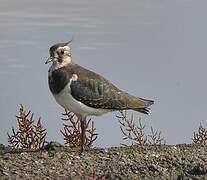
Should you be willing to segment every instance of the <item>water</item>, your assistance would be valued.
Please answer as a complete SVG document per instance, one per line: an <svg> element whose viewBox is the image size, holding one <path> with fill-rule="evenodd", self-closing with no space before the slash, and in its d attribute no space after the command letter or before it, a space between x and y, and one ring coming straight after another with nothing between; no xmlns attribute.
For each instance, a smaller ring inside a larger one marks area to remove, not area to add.
<svg viewBox="0 0 207 180"><path fill-rule="evenodd" d="M207 24L205 18L207 14L206 9L207 1L201 1L179 0L171 1L121 1L116 0L96 1L70 1L66 0L60 1L38 1L24 0L18 1L1 2L0 13L0 58L0 87L1 91L0 98L1 129L0 134L0 143L7 143L7 132L11 132L11 126L17 126L15 116L18 111L20 102L35 113L35 118L41 117L48 133L48 140L64 141L59 131L62 127L61 114L63 109L57 105L50 94L47 83L47 71L49 67L43 63L48 56L48 48L55 43L69 41L72 37L73 60L77 63L101 74L121 88L135 95L156 100L152 110L152 115L144 116L135 113L136 117L141 116L144 123L162 131L168 143L187 143L191 142L192 133L198 128L200 122L206 125L207 88L206 75L206 36ZM115 146L123 142L118 122L113 113L94 118L99 136L95 146Z"/></svg>

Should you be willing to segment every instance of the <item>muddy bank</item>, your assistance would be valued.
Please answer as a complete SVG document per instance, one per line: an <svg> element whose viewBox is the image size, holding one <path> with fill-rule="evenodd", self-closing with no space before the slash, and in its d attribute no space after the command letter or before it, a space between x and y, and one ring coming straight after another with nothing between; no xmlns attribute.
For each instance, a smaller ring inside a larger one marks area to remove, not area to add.
<svg viewBox="0 0 207 180"><path fill-rule="evenodd" d="M3 146L1 146L0 155L0 179L102 179L178 179L207 179L207 146L195 145L181 145L171 146L161 145L163 146L128 147L101 149L95 149L87 150L83 156L79 156L78 152L61 146L47 150L34 152L10 152Z"/></svg>

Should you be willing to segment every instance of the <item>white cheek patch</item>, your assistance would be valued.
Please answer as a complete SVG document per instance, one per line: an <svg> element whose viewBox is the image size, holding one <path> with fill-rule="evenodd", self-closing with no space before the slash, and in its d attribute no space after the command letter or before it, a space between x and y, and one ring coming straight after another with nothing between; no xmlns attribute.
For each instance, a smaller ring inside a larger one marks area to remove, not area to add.
<svg viewBox="0 0 207 180"><path fill-rule="evenodd" d="M68 58L71 58L71 48L69 46L65 46L57 48L57 50L55 51L60 52L63 50L64 52L65 53L60 56L65 60L62 61L67 61L68 63Z"/></svg>
<svg viewBox="0 0 207 180"><path fill-rule="evenodd" d="M65 51L66 50L70 52L71 50L72 49L68 46L65 46L63 47Z"/></svg>

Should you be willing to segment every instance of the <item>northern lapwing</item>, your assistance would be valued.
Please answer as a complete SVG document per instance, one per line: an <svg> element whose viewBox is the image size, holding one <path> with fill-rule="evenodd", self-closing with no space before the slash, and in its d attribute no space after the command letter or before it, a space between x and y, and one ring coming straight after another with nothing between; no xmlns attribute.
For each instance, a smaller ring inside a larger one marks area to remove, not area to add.
<svg viewBox="0 0 207 180"><path fill-rule="evenodd" d="M50 56L45 63L53 62L49 69L48 74L49 88L55 99L62 107L72 112L74 112L81 121L81 138L82 142L81 149L81 154L84 150L85 137L86 123L86 116L98 116L108 112L124 110L134 110L146 114L150 113L148 107L154 103L154 101L141 98L131 95L121 90L114 85L103 77L96 73L86 69L72 62L72 58L71 49L69 45L71 41L65 43L59 43L52 46L49 50Z"/></svg>

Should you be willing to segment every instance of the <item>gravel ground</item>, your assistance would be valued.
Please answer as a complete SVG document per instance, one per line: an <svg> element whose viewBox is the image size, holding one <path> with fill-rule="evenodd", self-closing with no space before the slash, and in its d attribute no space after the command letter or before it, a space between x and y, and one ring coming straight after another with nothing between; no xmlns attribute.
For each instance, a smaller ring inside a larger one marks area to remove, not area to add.
<svg viewBox="0 0 207 180"><path fill-rule="evenodd" d="M7 148L2 145L0 147L0 179L77 179L90 179L88 180L105 179L154 179L207 179L207 146L197 145L174 145L169 146L165 145L157 146L149 146L139 147L135 146L131 147L126 147L103 149L91 149L86 151L84 155L80 156L77 149L71 149L60 146L56 144L55 146L51 145L48 149L34 152L10 152Z"/></svg>

